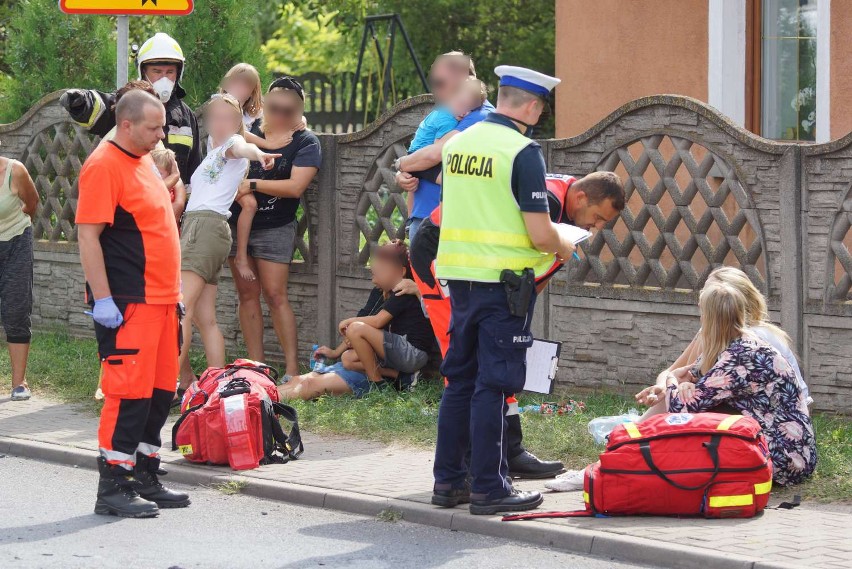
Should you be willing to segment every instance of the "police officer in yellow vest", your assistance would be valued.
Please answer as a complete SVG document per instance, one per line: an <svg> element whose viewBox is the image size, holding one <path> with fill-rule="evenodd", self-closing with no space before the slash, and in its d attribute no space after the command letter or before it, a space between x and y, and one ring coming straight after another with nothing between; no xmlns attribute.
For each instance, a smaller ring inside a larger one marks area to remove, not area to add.
<svg viewBox="0 0 852 569"><path fill-rule="evenodd" d="M441 370L448 382L441 401L434 471L435 481L432 503L446 508L469 502L472 515L535 509L543 501L539 492L518 492L508 479L505 415L514 412L505 401L508 395L521 391L525 381L525 354L532 341L530 327L535 300L535 277L546 271L555 258L569 259L575 249L572 243L549 218L544 159L539 144L524 136L540 118L550 91L560 80L522 67L500 66L494 70L500 78L496 112L447 142L443 148L443 195L441 236L436 263L437 278L449 281L451 307L450 346Z"/></svg>

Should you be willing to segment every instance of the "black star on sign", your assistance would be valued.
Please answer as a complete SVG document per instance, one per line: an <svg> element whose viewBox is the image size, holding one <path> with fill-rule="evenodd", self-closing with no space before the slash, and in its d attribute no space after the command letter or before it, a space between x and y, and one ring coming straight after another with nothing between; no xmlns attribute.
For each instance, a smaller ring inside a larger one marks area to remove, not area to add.
<svg viewBox="0 0 852 569"><path fill-rule="evenodd" d="M156 7L157 5L157 0L146 0L142 0L142 5L143 7L148 3L146 2L151 1L154 6Z"/></svg>

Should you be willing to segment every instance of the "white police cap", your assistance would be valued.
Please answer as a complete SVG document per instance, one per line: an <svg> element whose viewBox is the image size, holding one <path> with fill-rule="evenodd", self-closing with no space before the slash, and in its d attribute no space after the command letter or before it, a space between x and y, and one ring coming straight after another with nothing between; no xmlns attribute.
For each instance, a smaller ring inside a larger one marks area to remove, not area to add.
<svg viewBox="0 0 852 569"><path fill-rule="evenodd" d="M500 86L512 86L527 91L544 98L548 97L550 91L559 84L562 80L529 69L515 66L501 65L495 68L495 73L500 79Z"/></svg>

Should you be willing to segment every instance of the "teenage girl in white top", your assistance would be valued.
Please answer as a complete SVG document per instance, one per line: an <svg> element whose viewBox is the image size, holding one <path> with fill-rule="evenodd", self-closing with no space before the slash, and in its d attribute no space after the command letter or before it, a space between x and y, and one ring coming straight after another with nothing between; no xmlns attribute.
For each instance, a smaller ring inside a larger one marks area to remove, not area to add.
<svg viewBox="0 0 852 569"><path fill-rule="evenodd" d="M181 232L181 272L183 299L186 309L186 324L183 329L183 348L181 352L181 389L185 389L195 379L187 359L192 335L191 322L198 328L204 345L208 366L223 367L225 363L224 339L216 321L216 302L218 277L231 249L231 232L227 221L230 207L236 198L244 210L237 223L238 241L245 249L257 203L251 192L237 196L238 189L247 172L250 160L261 162L265 170L271 168L279 154L267 154L244 139L243 113L238 101L228 94L217 94L212 97L205 110L204 119L209 135L207 155L191 178L191 191ZM243 220L247 208L250 214ZM250 273L243 278L254 278Z"/></svg>

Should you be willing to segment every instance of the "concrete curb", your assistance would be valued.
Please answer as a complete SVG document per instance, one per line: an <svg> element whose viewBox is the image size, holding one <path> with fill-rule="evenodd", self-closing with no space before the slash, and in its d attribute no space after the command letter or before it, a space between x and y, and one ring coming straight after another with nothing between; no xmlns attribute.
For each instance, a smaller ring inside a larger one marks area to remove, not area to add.
<svg viewBox="0 0 852 569"><path fill-rule="evenodd" d="M278 482L243 474L225 474L219 469L203 466L168 463L169 480L184 484L209 485L228 480L239 480L248 483L241 493L255 497L373 517L386 510L393 510L401 513L404 520L412 523L518 541L583 554L674 569L801 569L806 565L773 562L706 549L697 548L606 532L588 530L535 521L504 523L497 517L482 517L463 514L462 510L442 509L422 503L292 483ZM92 450L16 438L0 436L0 453L95 470L96 464Z"/></svg>

